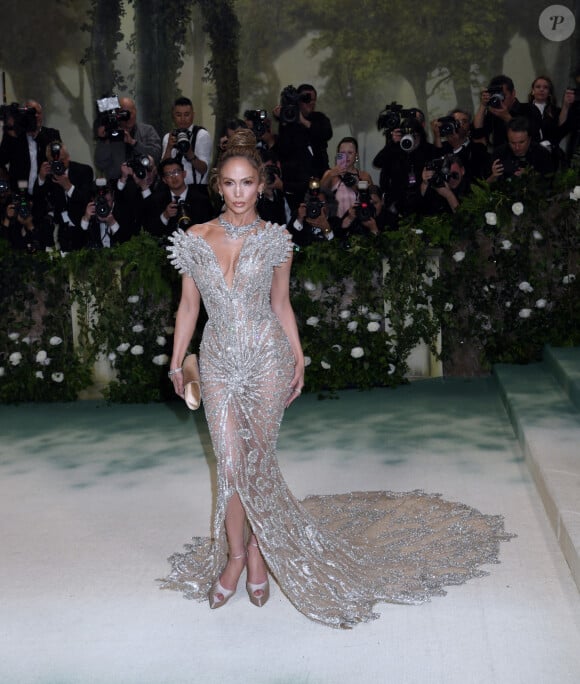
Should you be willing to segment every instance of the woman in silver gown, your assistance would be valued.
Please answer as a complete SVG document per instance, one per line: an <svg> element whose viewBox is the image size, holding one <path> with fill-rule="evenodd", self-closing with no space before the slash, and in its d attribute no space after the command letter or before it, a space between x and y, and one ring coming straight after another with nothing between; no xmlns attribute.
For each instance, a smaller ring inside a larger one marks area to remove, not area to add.
<svg viewBox="0 0 580 684"><path fill-rule="evenodd" d="M284 409L300 395L304 380L304 362L289 294L292 244L285 228L259 220L254 207L265 178L252 134L242 129L230 140L216 171L217 189L223 197L226 211L216 220L174 233L169 251L173 265L182 272L182 294L176 320L171 376L178 395L183 396L183 380L179 370L196 325L201 298L209 315L199 352L203 404L217 461L217 497L211 538L197 538L169 559L173 569L161 587L181 591L186 598L208 600L212 609L224 606L235 591L240 576L246 566L248 599L256 606L264 606L269 596L268 572L297 609L310 618L333 627L348 628L377 617L372 607L378 602L419 603L444 592L443 587L486 574L478 566L497 561L500 540L508 539L501 516L484 515L470 507L422 493L360 492L329 496L312 496L301 502L290 493L276 461L276 444Z"/></svg>

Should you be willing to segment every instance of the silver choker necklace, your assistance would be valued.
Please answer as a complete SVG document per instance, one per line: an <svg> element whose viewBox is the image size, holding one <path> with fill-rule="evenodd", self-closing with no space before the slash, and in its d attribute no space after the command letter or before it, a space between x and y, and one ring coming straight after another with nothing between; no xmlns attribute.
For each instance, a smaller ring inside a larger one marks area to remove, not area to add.
<svg viewBox="0 0 580 684"><path fill-rule="evenodd" d="M251 223L242 225L235 225L227 221L221 216L218 219L219 224L223 227L228 238L235 240L245 235L258 226L261 220L259 216Z"/></svg>

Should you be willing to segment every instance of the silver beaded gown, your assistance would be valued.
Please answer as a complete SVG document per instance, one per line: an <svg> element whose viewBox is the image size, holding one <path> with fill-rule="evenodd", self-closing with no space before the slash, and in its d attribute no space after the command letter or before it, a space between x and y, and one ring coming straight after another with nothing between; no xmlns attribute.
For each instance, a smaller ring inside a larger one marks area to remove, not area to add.
<svg viewBox="0 0 580 684"><path fill-rule="evenodd" d="M168 249L172 263L182 273L193 277L209 314L200 348L200 368L203 404L217 461L217 496L211 537L198 537L169 559L172 569L160 586L182 592L185 598L206 601L212 584L227 562L227 542L224 525L227 502L233 493L238 492L271 574L289 600L307 617L332 627L350 628L379 616L373 609L377 602L416 604L445 593L443 587L487 574L478 566L498 562L499 542L508 539L501 516L485 515L470 507L418 491L402 493L383 491L314 496L298 502L286 485L276 460L276 444L295 363L290 345L269 303L273 269L288 258L293 248L288 231L271 222L245 237L231 288L226 283L213 249L201 236L177 230Z"/></svg>

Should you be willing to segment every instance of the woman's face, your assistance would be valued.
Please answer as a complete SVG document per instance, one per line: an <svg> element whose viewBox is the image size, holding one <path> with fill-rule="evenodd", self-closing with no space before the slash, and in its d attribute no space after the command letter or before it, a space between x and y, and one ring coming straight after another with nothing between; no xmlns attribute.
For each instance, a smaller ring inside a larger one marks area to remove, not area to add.
<svg viewBox="0 0 580 684"><path fill-rule="evenodd" d="M223 195L226 207L235 214L243 214L254 209L259 193L262 189L258 172L250 162L242 157L234 157L225 162L221 169L218 186L220 191Z"/></svg>
<svg viewBox="0 0 580 684"><path fill-rule="evenodd" d="M346 168L349 168L353 166L355 162L357 152L354 144L350 142L346 142L341 144L338 149L338 152L343 152L346 156Z"/></svg>
<svg viewBox="0 0 580 684"><path fill-rule="evenodd" d="M550 85L546 80L542 79L537 79L534 83L532 87L532 93L533 99L537 102L546 102L550 94Z"/></svg>

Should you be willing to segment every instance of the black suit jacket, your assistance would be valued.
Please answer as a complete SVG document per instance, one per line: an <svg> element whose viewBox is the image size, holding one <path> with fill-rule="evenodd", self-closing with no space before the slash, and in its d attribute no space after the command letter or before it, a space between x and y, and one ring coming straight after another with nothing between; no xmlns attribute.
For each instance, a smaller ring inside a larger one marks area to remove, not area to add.
<svg viewBox="0 0 580 684"><path fill-rule="evenodd" d="M4 133L2 141L0 144L0 165L8 168L11 186L15 191L17 187L18 180L28 180L30 173L31 163L27 135L24 133L14 137ZM55 140L61 140L60 132L57 129L42 127L36 137L35 140L37 147L37 164L39 169L42 162L46 161L46 146L51 142Z"/></svg>
<svg viewBox="0 0 580 684"><path fill-rule="evenodd" d="M147 231L159 238L166 238L178 228L178 217L172 217L166 226L161 219L161 215L171 201L173 195L165 184L162 188L146 200L146 220L144 226ZM195 185L188 185L186 197L183 208L183 212L189 219L189 225L204 223L215 217L216 213L205 190Z"/></svg>

